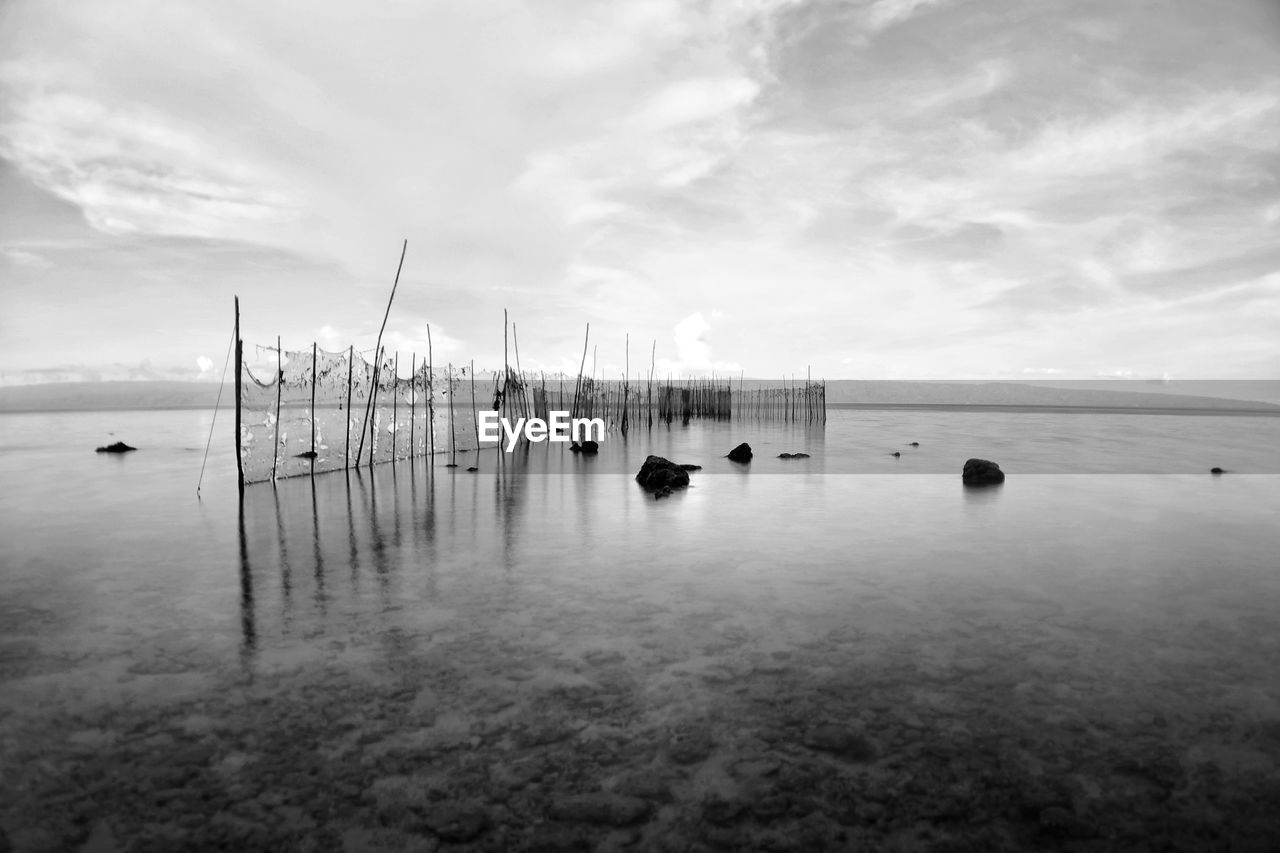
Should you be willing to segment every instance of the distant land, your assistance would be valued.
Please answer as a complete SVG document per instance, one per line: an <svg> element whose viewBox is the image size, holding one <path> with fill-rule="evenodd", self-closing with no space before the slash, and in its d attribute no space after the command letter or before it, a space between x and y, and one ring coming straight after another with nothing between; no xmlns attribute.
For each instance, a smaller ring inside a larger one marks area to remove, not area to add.
<svg viewBox="0 0 1280 853"><path fill-rule="evenodd" d="M1280 415L1280 382L1197 381L1154 383L1118 380L1101 381L979 382L955 381L835 380L827 382L827 403L834 406L986 407L1142 410L1238 411ZM0 412L131 410L135 409L210 409L218 398L219 386L213 383L173 381L116 381L112 382L67 382L0 387ZM746 380L745 387L778 387L779 381ZM233 399L230 385L222 391L222 405L229 406ZM487 385L492 381L485 376L480 380ZM1184 389L1194 393L1170 393Z"/></svg>

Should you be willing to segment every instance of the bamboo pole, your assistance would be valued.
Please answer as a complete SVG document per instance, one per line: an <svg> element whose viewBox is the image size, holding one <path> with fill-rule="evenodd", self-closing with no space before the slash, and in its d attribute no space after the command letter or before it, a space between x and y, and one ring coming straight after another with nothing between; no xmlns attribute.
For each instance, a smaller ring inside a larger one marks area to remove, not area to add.
<svg viewBox="0 0 1280 853"><path fill-rule="evenodd" d="M428 351L428 422L427 426L428 434L428 455L434 457L434 381L432 347L430 327L428 323L427 329L429 350Z"/></svg>
<svg viewBox="0 0 1280 853"><path fill-rule="evenodd" d="M393 462L397 459L398 441L398 399L399 395L398 382L398 350L395 354L392 383L393 405L392 434L392 447L391 458Z"/></svg>
<svg viewBox="0 0 1280 853"><path fill-rule="evenodd" d="M410 407L410 447L409 456L412 457L416 455L416 439L415 430L416 408L417 371L416 364L416 352L411 352L411 377L410 388L411 394Z"/></svg>
<svg viewBox="0 0 1280 853"><path fill-rule="evenodd" d="M571 419L577 417L578 411L579 394L583 384L583 373L589 338L589 321L586 325L586 333L584 337L584 347L582 359L575 389L573 403L571 409Z"/></svg>
<svg viewBox="0 0 1280 853"><path fill-rule="evenodd" d="M407 239L405 239L402 246L402 250L393 285L375 345L375 358L381 359L381 342L391 307L398 285L398 281L402 270L404 258L407 251ZM365 421L362 424L360 447L358 456L362 453L365 431L370 426L368 422L370 407L366 406ZM375 363L375 382L374 387L375 391L379 365ZM373 455L371 440L371 465Z"/></svg>
<svg viewBox="0 0 1280 853"><path fill-rule="evenodd" d="M376 408L378 392L380 384L383 353L380 348L375 354L375 362L372 380L372 386L369 403L369 409L372 413L369 420L370 446L369 467L373 466L375 458L377 434L375 421L377 416Z"/></svg>
<svg viewBox="0 0 1280 853"><path fill-rule="evenodd" d="M283 380L282 355L282 349L281 336L277 337L277 396L275 416L275 425L273 447L272 481L274 482L276 478L279 444L280 424L281 395Z"/></svg>
<svg viewBox="0 0 1280 853"><path fill-rule="evenodd" d="M475 376L474 359L470 362L471 378L470 384L471 396L471 404L476 442L476 458L478 467L480 455L480 440L478 418L478 413L476 409L475 386Z"/></svg>
<svg viewBox="0 0 1280 853"><path fill-rule="evenodd" d="M351 411L352 383L352 375L354 356L354 350L353 345L349 345L348 362L347 393L346 408L345 412L346 418L346 432L344 456L345 468L349 469L351 460L350 453Z"/></svg>
<svg viewBox="0 0 1280 853"><path fill-rule="evenodd" d="M504 420L508 417L509 393L509 378L510 376L508 362L508 312L504 307L504 363L502 389L502 416Z"/></svg>
<svg viewBox="0 0 1280 853"><path fill-rule="evenodd" d="M447 368L448 403L449 407L448 415L450 434L450 445L451 459L449 467L456 467L456 432L454 422L454 395L453 390L452 367L450 362Z"/></svg>
<svg viewBox="0 0 1280 853"><path fill-rule="evenodd" d="M235 431L235 441L238 481L238 490L241 501L241 507L243 511L243 497L245 485L243 467L241 438L242 416L242 377L243 343L240 336L240 313L238 296L234 296L235 314L234 332L235 344L235 358L236 364L234 381L236 400Z"/></svg>
<svg viewBox="0 0 1280 853"><path fill-rule="evenodd" d="M317 372L317 344L313 341L313 357L311 387L310 418L311 434L311 443L309 460L310 462L312 477L314 474L314 467L316 456L316 427L315 404L315 395Z"/></svg>

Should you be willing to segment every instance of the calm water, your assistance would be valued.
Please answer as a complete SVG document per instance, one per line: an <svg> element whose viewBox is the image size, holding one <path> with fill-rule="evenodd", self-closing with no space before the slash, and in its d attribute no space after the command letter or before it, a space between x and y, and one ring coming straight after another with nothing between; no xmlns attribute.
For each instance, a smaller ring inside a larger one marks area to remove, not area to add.
<svg viewBox="0 0 1280 853"><path fill-rule="evenodd" d="M833 411L825 429L716 424L610 436L594 459L545 443L505 456L482 451L477 474L414 463L250 487L239 515L228 424L220 421L199 500L195 494L210 413L163 412L0 415L0 799L0 824L15 849L171 849L218 844L283 849L409 849L426 839L512 850L707 844L744 849L834 849L866 842L910 850L963 842L986 848L1131 843L1157 837L1211 850L1275 833L1268 803L1280 794L1280 524L1280 418L1144 415ZM654 502L631 479L649 452L704 465L687 491ZM1010 478L997 489L964 490L958 472L969 455L998 460ZM719 458L742 439L758 453L749 468ZM120 439L142 449L122 457L92 454L92 447ZM775 460L777 452L804 450L811 460Z"/></svg>

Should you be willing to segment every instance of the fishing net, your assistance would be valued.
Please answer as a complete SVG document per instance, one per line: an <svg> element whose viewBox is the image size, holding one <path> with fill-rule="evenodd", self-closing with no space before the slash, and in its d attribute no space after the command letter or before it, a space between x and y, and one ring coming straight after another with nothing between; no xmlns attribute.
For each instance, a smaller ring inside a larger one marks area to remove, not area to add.
<svg viewBox="0 0 1280 853"><path fill-rule="evenodd" d="M408 365L394 357L384 357L380 367L352 350L335 353L316 348L280 351L272 347L245 347L242 365L240 451L245 483L346 469L430 454L474 450L478 447L474 406L470 405L473 379L465 368L430 366L413 358Z"/></svg>

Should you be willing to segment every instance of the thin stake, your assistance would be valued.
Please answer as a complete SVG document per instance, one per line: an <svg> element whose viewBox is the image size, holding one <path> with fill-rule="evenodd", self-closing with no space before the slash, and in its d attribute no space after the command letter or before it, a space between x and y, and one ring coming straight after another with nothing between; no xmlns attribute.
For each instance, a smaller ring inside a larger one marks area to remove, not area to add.
<svg viewBox="0 0 1280 853"><path fill-rule="evenodd" d="M236 361L235 384L236 406L235 429L235 439L239 494L242 501L245 487L241 442L242 412L241 414L243 344L240 334L240 317L238 296L235 296L235 319L234 332Z"/></svg>
<svg viewBox="0 0 1280 853"><path fill-rule="evenodd" d="M346 417L345 464L345 468L350 468L350 459L351 408L352 386L352 373L354 354L354 350L353 345L349 345L347 386Z"/></svg>
<svg viewBox="0 0 1280 853"><path fill-rule="evenodd" d="M381 353L381 341L398 284L407 248L407 238L403 243L401 255L391 293L384 314L384 318L375 345L375 357L380 359ZM360 450L357 454L362 453L365 432L369 425L368 421L370 408L367 404L364 422L362 424ZM375 364L375 381L378 373L378 366ZM371 465L372 463L372 448L371 450Z"/></svg>
<svg viewBox="0 0 1280 853"><path fill-rule="evenodd" d="M279 443L280 425L281 394L284 377L282 363L282 345L280 336L277 337L277 345L278 366L277 375L277 402L275 414L275 424L273 449L272 481L276 479Z"/></svg>
<svg viewBox="0 0 1280 853"><path fill-rule="evenodd" d="M314 476L314 469L316 454L315 448L316 444L315 398L317 367L317 345L313 341L313 358L311 388L311 404L310 408L311 424L311 445L310 454L311 472Z"/></svg>

